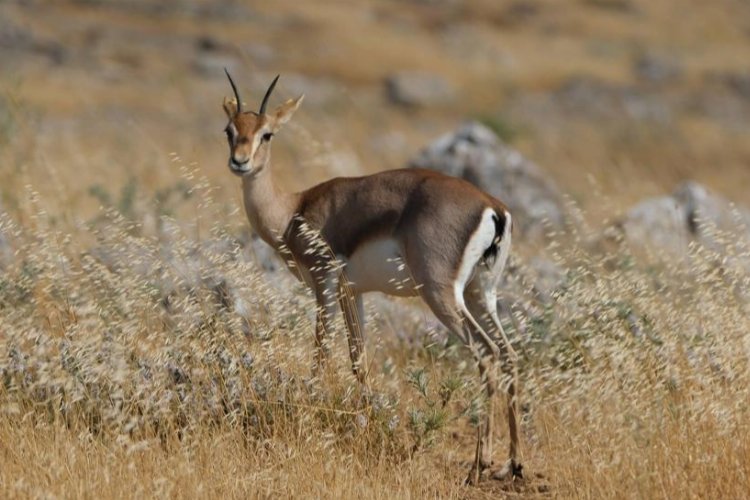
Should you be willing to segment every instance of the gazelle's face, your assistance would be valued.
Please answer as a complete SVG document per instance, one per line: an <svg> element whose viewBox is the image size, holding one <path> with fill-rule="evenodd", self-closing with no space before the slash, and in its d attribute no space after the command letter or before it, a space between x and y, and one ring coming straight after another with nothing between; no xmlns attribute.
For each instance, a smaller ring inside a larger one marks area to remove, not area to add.
<svg viewBox="0 0 750 500"><path fill-rule="evenodd" d="M229 148L229 159L228 164L231 171L238 175L255 174L261 171L267 164L270 157L270 144L275 132L271 122L266 115L259 115L253 112L245 112L231 116L225 130Z"/></svg>
<svg viewBox="0 0 750 500"><path fill-rule="evenodd" d="M229 148L229 159L228 164L231 171L238 175L256 175L268 166L270 157L270 146L272 139L281 126L289 120L301 103L304 96L288 100L269 114L265 113L266 104L278 79L278 75L266 93L259 113L238 109L239 97L231 77L227 73L235 93L235 100L225 98L223 106L229 120L225 130Z"/></svg>

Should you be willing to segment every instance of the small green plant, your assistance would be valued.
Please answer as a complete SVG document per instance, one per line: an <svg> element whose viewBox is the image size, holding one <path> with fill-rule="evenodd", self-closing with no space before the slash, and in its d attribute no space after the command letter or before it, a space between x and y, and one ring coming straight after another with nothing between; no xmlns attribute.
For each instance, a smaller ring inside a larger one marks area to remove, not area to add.
<svg viewBox="0 0 750 500"><path fill-rule="evenodd" d="M429 378L424 368L415 368L407 371L407 381L416 391L419 395L422 403L419 407L408 409L408 427L411 432L414 442L412 453L433 444L437 436L449 420L449 413L446 406L452 395L461 385L459 380L450 378L442 382L437 399L429 393Z"/></svg>
<svg viewBox="0 0 750 500"><path fill-rule="evenodd" d="M512 143L520 135L520 129L515 125L506 117L498 112L494 114L487 114L479 116L478 120L493 131L499 138L508 143Z"/></svg>

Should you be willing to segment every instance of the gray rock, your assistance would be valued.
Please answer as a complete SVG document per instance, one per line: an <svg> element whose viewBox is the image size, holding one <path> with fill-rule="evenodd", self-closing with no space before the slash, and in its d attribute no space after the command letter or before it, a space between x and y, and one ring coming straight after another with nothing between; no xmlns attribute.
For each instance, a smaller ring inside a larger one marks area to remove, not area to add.
<svg viewBox="0 0 750 500"><path fill-rule="evenodd" d="M716 242L715 230L729 232L739 237L750 237L750 209L736 206L724 198L708 190L705 186L693 181L688 181L679 185L672 195L684 209L688 231L694 237L703 243L713 247Z"/></svg>
<svg viewBox="0 0 750 500"><path fill-rule="evenodd" d="M664 55L660 55L652 53L644 53L635 59L633 67L634 74L641 80L650 83L659 84L676 82L682 77L683 73L682 67L676 59Z"/></svg>
<svg viewBox="0 0 750 500"><path fill-rule="evenodd" d="M430 73L418 71L404 71L390 75L385 82L388 99L393 103L404 106L424 106L444 104L454 99L456 95L456 90L450 83L441 76Z"/></svg>
<svg viewBox="0 0 750 500"><path fill-rule="evenodd" d="M628 244L637 248L647 248L668 255L686 255L692 242L696 242L713 251L724 253L731 245L740 242L750 243L750 209L738 207L696 182L688 181L679 185L671 195L647 199L639 203L628 211L618 224Z"/></svg>
<svg viewBox="0 0 750 500"><path fill-rule="evenodd" d="M34 37L30 31L21 27L3 16L4 18L0 20L0 48L20 49L32 47L34 43Z"/></svg>
<svg viewBox="0 0 750 500"><path fill-rule="evenodd" d="M551 304L553 301L553 295L555 291L559 289L565 278L566 273L564 269L554 262L543 257L535 256L529 260L528 267L531 271L531 275L533 286L533 292L536 298L543 304Z"/></svg>
<svg viewBox="0 0 750 500"><path fill-rule="evenodd" d="M503 201L511 211L515 227L527 240L541 237L548 229L561 229L567 221L561 194L555 184L544 174L540 168L504 143L488 128L476 122L470 122L460 127L457 131L444 135L428 146L409 162L409 166L432 169L446 174L465 179Z"/></svg>
<svg viewBox="0 0 750 500"><path fill-rule="evenodd" d="M529 258L516 254L512 254L501 278L501 283L498 289L498 307L507 313L509 307L522 305L522 309L541 311L555 302L555 293L561 290L566 281L567 271L559 264L545 257L537 255Z"/></svg>
<svg viewBox="0 0 750 500"><path fill-rule="evenodd" d="M64 45L57 41L52 39L46 39L38 36L32 31L25 27L6 18L0 14L0 50L5 49L15 51L21 51L44 56L54 63L58 64L64 61L68 54L68 50Z"/></svg>
<svg viewBox="0 0 750 500"><path fill-rule="evenodd" d="M627 242L638 247L643 245L657 249L662 249L670 253L686 253L690 239L687 222L687 218L683 207L671 196L661 196L644 200L630 209L620 223Z"/></svg>
<svg viewBox="0 0 750 500"><path fill-rule="evenodd" d="M630 86L625 86L590 77L574 77L563 84L555 93L553 99L555 104L560 107L562 111L579 117L584 116L589 119L612 120L620 120L627 118L638 121L648 121L660 123L668 122L672 116L672 107L669 101L657 92L645 90Z"/></svg>

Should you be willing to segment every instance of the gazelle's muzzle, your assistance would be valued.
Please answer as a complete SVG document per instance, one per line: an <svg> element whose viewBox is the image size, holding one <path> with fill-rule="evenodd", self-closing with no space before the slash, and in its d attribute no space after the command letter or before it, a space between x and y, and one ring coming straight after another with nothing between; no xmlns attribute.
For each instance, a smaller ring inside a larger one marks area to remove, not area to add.
<svg viewBox="0 0 750 500"><path fill-rule="evenodd" d="M248 172L251 170L250 161L251 160L247 159L243 162L239 161L232 156L229 160L228 165L231 171L238 174L243 174Z"/></svg>

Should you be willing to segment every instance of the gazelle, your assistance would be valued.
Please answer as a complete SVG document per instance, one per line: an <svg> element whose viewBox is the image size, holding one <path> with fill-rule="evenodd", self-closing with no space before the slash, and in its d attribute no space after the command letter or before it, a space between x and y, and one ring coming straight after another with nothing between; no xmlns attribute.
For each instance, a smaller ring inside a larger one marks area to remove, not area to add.
<svg viewBox="0 0 750 500"><path fill-rule="evenodd" d="M477 453L467 481L478 482L481 473L492 465L494 398L498 385L498 367L506 376L510 442L509 461L492 476L499 478L522 477L522 467L519 461L516 355L497 317L496 289L510 249L512 221L508 209L499 201L465 181L428 170L416 169L393 170L362 177L332 179L298 193L285 193L275 184L271 168L271 144L274 136L300 106L304 96L288 100L268 114L267 104L279 76L274 79L266 92L258 112L244 111L235 83L227 72L235 99L225 98L223 106L229 121L225 129L230 151L228 165L231 171L241 177L245 209L250 222L261 238L283 256L293 273L310 287L317 301L315 369L319 369L327 357L326 340L338 305L342 310L347 327L352 369L359 382L366 383L362 294L373 290L396 296L420 296L451 333L460 338L476 358L489 403L477 444Z"/></svg>

